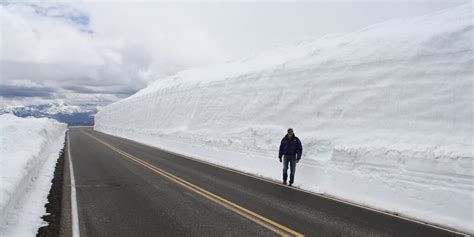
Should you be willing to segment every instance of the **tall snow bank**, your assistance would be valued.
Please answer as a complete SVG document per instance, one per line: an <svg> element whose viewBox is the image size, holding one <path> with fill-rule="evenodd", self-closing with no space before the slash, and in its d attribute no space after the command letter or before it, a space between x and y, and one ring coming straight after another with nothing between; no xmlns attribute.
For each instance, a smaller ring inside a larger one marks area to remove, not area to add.
<svg viewBox="0 0 474 237"><path fill-rule="evenodd" d="M134 95L104 108L96 116L95 130L136 140L212 162L277 180L281 180L281 166L277 157L278 145L288 127L292 126L304 145L303 161L298 164L295 184L302 188L417 219L473 233L474 229L473 124L473 19L472 6L468 4L433 14L410 19L395 20L372 26L350 34L327 36L316 40L300 42L250 59L206 68L184 71L176 75L156 82Z"/></svg>
<svg viewBox="0 0 474 237"><path fill-rule="evenodd" d="M45 206L49 192L56 162L59 156L59 152L63 148L67 124L58 123L54 120L43 118L20 118L10 114L0 115L0 236L36 236L37 230L44 224L41 218L46 212Z"/></svg>

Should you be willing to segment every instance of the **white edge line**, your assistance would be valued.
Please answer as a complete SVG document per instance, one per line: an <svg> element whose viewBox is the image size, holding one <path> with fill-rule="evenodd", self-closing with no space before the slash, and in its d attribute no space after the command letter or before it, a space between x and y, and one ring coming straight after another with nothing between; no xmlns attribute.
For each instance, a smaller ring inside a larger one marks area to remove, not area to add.
<svg viewBox="0 0 474 237"><path fill-rule="evenodd" d="M335 201L368 210L382 214L387 215L412 222L438 229L442 230L456 234L466 236L471 236L469 234L446 228L417 220L383 211L373 208L365 206L350 202L345 200L314 192L299 188L287 186L275 181L271 179L265 178L248 173L223 166L216 164L187 155L181 154L170 150L155 146L150 145L137 141L130 139L109 134L98 131L92 129L93 131L101 133L118 138L128 140L137 143L141 144L148 147L164 151L174 155L205 164L243 175L261 180L270 183L278 185L317 196Z"/></svg>
<svg viewBox="0 0 474 237"><path fill-rule="evenodd" d="M79 225L78 216L77 202L76 193L76 188L74 175L73 168L73 164L71 158L70 140L70 136L69 135L70 131L68 131L68 135L67 139L68 143L68 159L70 171L71 194L71 206L72 226L72 237L80 237Z"/></svg>

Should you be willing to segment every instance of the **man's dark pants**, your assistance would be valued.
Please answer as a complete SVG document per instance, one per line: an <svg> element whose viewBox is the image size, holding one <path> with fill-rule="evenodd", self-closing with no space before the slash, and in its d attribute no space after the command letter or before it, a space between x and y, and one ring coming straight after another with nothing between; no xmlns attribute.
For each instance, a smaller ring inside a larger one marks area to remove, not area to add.
<svg viewBox="0 0 474 237"><path fill-rule="evenodd" d="M283 179L286 183L288 175L287 172L289 165L290 167L290 179L289 183L293 185L295 172L296 164L296 154L294 155L284 155L283 166L284 164L283 171Z"/></svg>

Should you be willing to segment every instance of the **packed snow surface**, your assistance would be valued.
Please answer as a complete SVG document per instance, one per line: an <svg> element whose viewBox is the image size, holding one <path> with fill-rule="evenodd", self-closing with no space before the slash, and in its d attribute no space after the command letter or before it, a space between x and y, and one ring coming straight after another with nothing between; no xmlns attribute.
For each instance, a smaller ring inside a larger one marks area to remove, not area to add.
<svg viewBox="0 0 474 237"><path fill-rule="evenodd" d="M303 160L297 166L295 183L298 187L401 215L474 234L473 113L473 13L471 3L454 8L421 17L384 22L349 34L332 35L279 48L246 60L181 72L171 77L159 80L130 97L105 107L96 116L95 130L131 139L184 154L224 166L276 180L281 180L281 165L278 161L278 146L288 127L292 127L304 145Z"/></svg>
<svg viewBox="0 0 474 237"><path fill-rule="evenodd" d="M46 212L45 206L49 192L56 162L59 156L60 151L63 147L67 125L55 121L55 120L43 118L20 118L10 114L0 115L0 214L0 236L36 236L37 231L41 226L45 224L41 218Z"/></svg>

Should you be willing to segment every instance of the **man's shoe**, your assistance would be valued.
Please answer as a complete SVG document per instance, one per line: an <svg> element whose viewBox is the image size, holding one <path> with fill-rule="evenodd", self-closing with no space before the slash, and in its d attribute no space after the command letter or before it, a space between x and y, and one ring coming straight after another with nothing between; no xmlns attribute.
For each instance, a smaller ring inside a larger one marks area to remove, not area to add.
<svg viewBox="0 0 474 237"><path fill-rule="evenodd" d="M285 181L283 181L283 184L286 185L288 183Z"/></svg>
<svg viewBox="0 0 474 237"><path fill-rule="evenodd" d="M292 183L289 183L289 186L292 186Z"/></svg>

